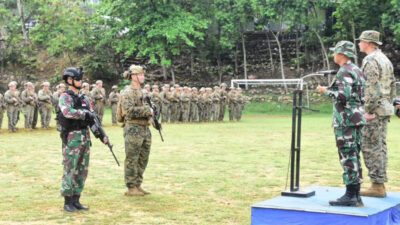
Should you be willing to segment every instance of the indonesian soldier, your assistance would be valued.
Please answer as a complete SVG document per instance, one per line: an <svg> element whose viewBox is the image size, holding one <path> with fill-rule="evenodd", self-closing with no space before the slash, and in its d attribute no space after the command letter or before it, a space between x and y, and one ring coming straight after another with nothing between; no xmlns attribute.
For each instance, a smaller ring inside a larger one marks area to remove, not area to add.
<svg viewBox="0 0 400 225"><path fill-rule="evenodd" d="M9 90L5 92L4 99L7 105L8 126L8 130L11 132L16 132L17 130L16 125L17 125L20 109L20 101L19 94L18 90L16 90L17 83L14 81L12 81L8 84Z"/></svg>
<svg viewBox="0 0 400 225"><path fill-rule="evenodd" d="M170 119L170 102L172 98L172 96L170 92L170 85L166 84L165 84L163 88L163 91L160 93L162 102L161 110L162 120L163 123L168 123Z"/></svg>
<svg viewBox="0 0 400 225"><path fill-rule="evenodd" d="M156 115L157 115L156 119L158 120L160 119L160 115L162 110L162 106L161 102L162 102L161 96L159 92L159 88L158 85L153 85L152 88L153 92L152 90L151 98L153 102L156 107L157 110Z"/></svg>
<svg viewBox="0 0 400 225"><path fill-rule="evenodd" d="M113 87L112 85L112 90L110 94L109 95L109 100L111 105L112 113L112 125L115 126L117 125L117 120L116 116L117 110L117 106L120 96L118 92L118 87L119 86L115 85Z"/></svg>
<svg viewBox="0 0 400 225"><path fill-rule="evenodd" d="M364 109L363 110L364 102L363 97L365 78L361 70L356 65L352 63L351 59L355 58L354 50L355 52L354 43L347 41L340 41L331 49L334 53L334 60L340 67L336 75L333 88L328 90L327 87L318 86L317 90L322 94L329 96L334 100L333 119L332 125L334 129L336 144L338 148L339 158L343 171L343 181L346 186L346 193L341 197L336 200L328 201L331 206L363 206L360 196L360 185L363 181L362 176L362 167L360 162L361 140L361 127L365 124Z"/></svg>
<svg viewBox="0 0 400 225"><path fill-rule="evenodd" d="M225 115L226 107L228 101L227 90L226 92L227 85L224 83L221 84L220 97L220 106L219 121L223 121Z"/></svg>
<svg viewBox="0 0 400 225"><path fill-rule="evenodd" d="M96 83L96 87L93 89L91 94L96 103L94 107L94 109L98 116L101 122L104 114L106 99L106 94L105 89L101 86L103 86L103 82L101 80L97 80Z"/></svg>
<svg viewBox="0 0 400 225"><path fill-rule="evenodd" d="M34 90L34 86L31 82L27 82L25 85L25 89L21 94L21 98L23 105L24 109L25 125L25 129L29 131L33 130L32 129L32 125L34 113L35 106L37 103L37 96Z"/></svg>
<svg viewBox="0 0 400 225"><path fill-rule="evenodd" d="M183 89L183 93L181 95L181 106L182 118L182 122L189 122L190 104L190 100L191 96L190 94L190 90L189 88L185 86Z"/></svg>
<svg viewBox="0 0 400 225"><path fill-rule="evenodd" d="M151 133L149 127L153 113L152 108L143 102L143 95L141 87L145 79L145 72L141 66L131 65L128 72L124 72L124 79L131 79L131 85L126 88L121 94L121 98L120 102L121 108L121 116L124 120L125 125L124 127L125 149L126 156L125 161L125 183L128 189L125 195L130 196L143 196L151 193L142 189L141 185L143 181L143 175L148 163L151 145Z"/></svg>
<svg viewBox="0 0 400 225"><path fill-rule="evenodd" d="M64 211L73 212L79 210L88 210L88 208L80 203L80 197L83 190L88 173L89 160L91 141L88 126L94 121L95 115L91 112L92 108L90 100L85 95L79 95L79 91L81 87L83 73L82 68L69 68L64 71L63 79L69 86L69 90L61 94L59 101L60 112L57 117L62 128L60 136L62 140L63 170L62 183L60 193L65 198L64 207ZM102 141L106 144L108 141L105 136Z"/></svg>
<svg viewBox="0 0 400 225"><path fill-rule="evenodd" d="M190 121L194 122L198 122L199 116L198 107L198 103L199 97L197 92L197 88L195 87L193 87L192 90L190 108Z"/></svg>
<svg viewBox="0 0 400 225"><path fill-rule="evenodd" d="M41 86L42 86L42 88L38 93L39 106L39 110L41 117L41 122L42 128L47 129L51 128L49 126L51 118L51 112L52 106L51 102L52 94L50 90L49 91L50 86L50 82L43 82Z"/></svg>
<svg viewBox="0 0 400 225"><path fill-rule="evenodd" d="M212 103L213 104L212 106L213 110L212 108L213 114L212 112L213 122L215 122L219 121L220 105L220 90L218 86L216 86L214 87L214 91L211 95Z"/></svg>
<svg viewBox="0 0 400 225"><path fill-rule="evenodd" d="M233 121L233 120L235 117L235 110L237 103L237 99L235 89L234 87L230 87L230 92L228 94L228 101L229 117L229 121Z"/></svg>
<svg viewBox="0 0 400 225"><path fill-rule="evenodd" d="M368 174L371 180L372 184L370 188L361 190L361 195L365 196L382 197L386 197L386 190L384 184L387 180L387 174L386 174L388 158L387 157L387 147L386 143L387 127L390 117L394 113L394 109L391 103L395 97L394 74L392 62L382 53L382 51L377 47L383 43L380 40L380 33L376 31L371 30L362 32L359 38L359 42L360 51L368 54L363 60L361 68L366 78L365 89L365 116L367 123L363 129L362 136L363 140L362 145L362 151L365 164L369 172Z"/></svg>

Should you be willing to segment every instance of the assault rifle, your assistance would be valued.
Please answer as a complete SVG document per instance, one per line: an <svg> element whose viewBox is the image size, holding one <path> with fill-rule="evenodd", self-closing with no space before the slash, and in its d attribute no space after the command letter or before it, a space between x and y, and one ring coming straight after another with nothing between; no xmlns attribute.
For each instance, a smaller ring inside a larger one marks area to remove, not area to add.
<svg viewBox="0 0 400 225"><path fill-rule="evenodd" d="M164 140L161 132L162 128L162 127L157 118L158 116L157 108L151 100L149 96L145 96L144 99L149 105L152 108L153 112L153 119L155 127L159 132L160 136L162 141L164 142Z"/></svg>
<svg viewBox="0 0 400 225"><path fill-rule="evenodd" d="M105 136L107 139L107 145L109 148L118 166L120 166L119 162L116 157L113 151L113 145L111 144L109 139L105 132L101 122L96 112L92 110L89 112L92 113L94 116L94 120L92 121L87 121L89 122L89 126L91 130L95 137L99 139L103 142ZM85 99L84 97L84 101L88 107L90 104L86 97Z"/></svg>

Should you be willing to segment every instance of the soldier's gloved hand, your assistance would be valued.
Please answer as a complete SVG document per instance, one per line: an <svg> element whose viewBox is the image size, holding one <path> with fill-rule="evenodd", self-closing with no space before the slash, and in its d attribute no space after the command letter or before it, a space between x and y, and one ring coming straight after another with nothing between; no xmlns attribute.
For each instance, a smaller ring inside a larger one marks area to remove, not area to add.
<svg viewBox="0 0 400 225"><path fill-rule="evenodd" d="M92 112L88 110L85 110L85 121L89 122L89 124L91 124L95 123L95 119L96 117L95 113Z"/></svg>

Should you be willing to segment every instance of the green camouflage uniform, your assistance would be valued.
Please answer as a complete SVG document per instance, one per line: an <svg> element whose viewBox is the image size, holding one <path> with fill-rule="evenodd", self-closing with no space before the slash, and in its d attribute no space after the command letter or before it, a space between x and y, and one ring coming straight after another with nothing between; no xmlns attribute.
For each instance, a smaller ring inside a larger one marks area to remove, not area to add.
<svg viewBox="0 0 400 225"><path fill-rule="evenodd" d="M32 129L32 125L34 113L35 106L37 102L37 98L36 93L33 92L26 89L21 94L21 99L23 103L24 109L25 125L25 129Z"/></svg>
<svg viewBox="0 0 400 225"><path fill-rule="evenodd" d="M245 102L244 97L241 93L237 93L236 96L236 103L235 108L234 112L235 110L234 116L235 114L235 118L238 122L239 121L241 120L242 112L242 111L244 107Z"/></svg>
<svg viewBox="0 0 400 225"><path fill-rule="evenodd" d="M113 91L109 94L109 100L111 105L112 115L112 124L117 124L117 119L116 115L117 111L117 106L120 96L117 90Z"/></svg>
<svg viewBox="0 0 400 225"><path fill-rule="evenodd" d="M201 91L198 97L198 104L199 118L199 122L204 122L205 120L205 93L201 93Z"/></svg>
<svg viewBox="0 0 400 225"><path fill-rule="evenodd" d="M91 95L95 102L94 110L97 114L101 122L104 114L106 98L106 93L104 88L103 88L96 87L92 90Z"/></svg>
<svg viewBox="0 0 400 225"><path fill-rule="evenodd" d="M17 124L20 111L20 103L19 92L16 90L12 92L9 90L5 92L4 99L5 103L6 101L7 106L8 126L8 130L11 132L16 131L16 126Z"/></svg>
<svg viewBox="0 0 400 225"><path fill-rule="evenodd" d="M189 122L190 104L190 98L191 98L190 94L184 93L182 93L181 96L181 104L182 118L182 122Z"/></svg>
<svg viewBox="0 0 400 225"><path fill-rule="evenodd" d="M234 121L232 120L237 117L235 115L235 111L237 104L237 99L236 94L232 93L234 92L229 92L228 95L228 102L229 116L229 120L232 121Z"/></svg>
<svg viewBox="0 0 400 225"><path fill-rule="evenodd" d="M132 86L128 86L121 94L121 100L122 113L125 123L124 129L125 147L125 152L126 156L125 161L125 185L129 188L139 187L143 180L143 175L148 163L151 145L151 133L149 127L151 119L151 111L150 107L142 102L143 93L140 89L136 89Z"/></svg>
<svg viewBox="0 0 400 225"><path fill-rule="evenodd" d="M161 114L160 116L162 109L162 100L160 94L161 93L153 92L152 93L151 97L153 102L157 109L157 118L155 118L159 121Z"/></svg>
<svg viewBox="0 0 400 225"><path fill-rule="evenodd" d="M391 103L394 97L395 89L393 86L395 80L394 77L393 66L389 59L378 49L363 58L362 68L366 78L365 89L365 111L369 114L375 114L375 119L368 121L362 132L363 139L362 146L362 151L365 164L369 171L369 177L373 183L382 183L387 182L387 177L386 173L388 157L387 156L387 147L386 143L387 127L390 117L394 113L394 109Z"/></svg>
<svg viewBox="0 0 400 225"><path fill-rule="evenodd" d="M63 139L63 148L62 152L63 158L63 170L62 183L60 192L62 196L67 196L80 195L83 190L88 173L90 150L91 143L89 129L85 129L69 131L66 135L66 143ZM84 124L85 116L85 111L82 109L75 109L73 98L66 92L61 94L59 101L59 105L60 111L66 119L81 120Z"/></svg>
<svg viewBox="0 0 400 225"><path fill-rule="evenodd" d="M195 94L191 94L190 113L190 121L195 122L197 122L199 118L199 113L198 106L199 96Z"/></svg>
<svg viewBox="0 0 400 225"><path fill-rule="evenodd" d="M180 96L175 90L170 101L171 102L170 109L171 114L170 121L173 122L177 122L179 120L180 110Z"/></svg>
<svg viewBox="0 0 400 225"><path fill-rule="evenodd" d="M220 93L220 97L221 101L220 102L220 106L219 121L223 121L225 115L226 107L228 100L228 96L226 91L221 90Z"/></svg>
<svg viewBox="0 0 400 225"><path fill-rule="evenodd" d="M166 92L164 91L160 93L161 97L161 103L162 101L161 108L162 122L164 123L168 123L170 119L170 109L171 105L170 101L172 100L172 96L170 92Z"/></svg>
<svg viewBox="0 0 400 225"><path fill-rule="evenodd" d="M212 104L212 114L213 122L219 121L220 107L220 96L219 92L215 91L211 94Z"/></svg>
<svg viewBox="0 0 400 225"><path fill-rule="evenodd" d="M345 185L356 185L362 183L362 167L360 161L361 133L361 129L365 122L363 103L363 86L365 81L365 77L359 68L349 61L342 66L337 73L335 82L332 90L328 90L325 94L334 99L333 116L333 120L332 125L334 129L336 144L338 148L339 157L343 171L343 181Z"/></svg>
<svg viewBox="0 0 400 225"><path fill-rule="evenodd" d="M43 90L39 90L38 94L39 106L39 110L41 117L41 124L43 128L49 128L49 126L51 118L51 108L52 110L51 98L52 94L51 94L50 90L48 90L46 91L42 89Z"/></svg>
<svg viewBox="0 0 400 225"><path fill-rule="evenodd" d="M206 93L204 96L205 107L204 110L204 117L205 117L204 121L209 122L211 121L211 117L213 112L213 107L212 109L213 104L213 100L212 99L211 94Z"/></svg>

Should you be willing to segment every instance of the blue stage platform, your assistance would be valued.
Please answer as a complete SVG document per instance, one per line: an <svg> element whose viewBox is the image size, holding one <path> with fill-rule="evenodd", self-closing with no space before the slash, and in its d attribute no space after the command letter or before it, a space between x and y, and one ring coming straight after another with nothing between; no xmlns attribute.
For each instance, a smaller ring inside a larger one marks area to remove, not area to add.
<svg viewBox="0 0 400 225"><path fill-rule="evenodd" d="M254 225L391 225L400 224L400 193L392 192L388 192L386 198L382 198L362 197L364 207L344 207L330 206L328 202L342 196L346 188L319 186L311 186L303 190L315 190L315 196L307 198L287 197L281 196L261 202L252 205L251 214L251 224Z"/></svg>

